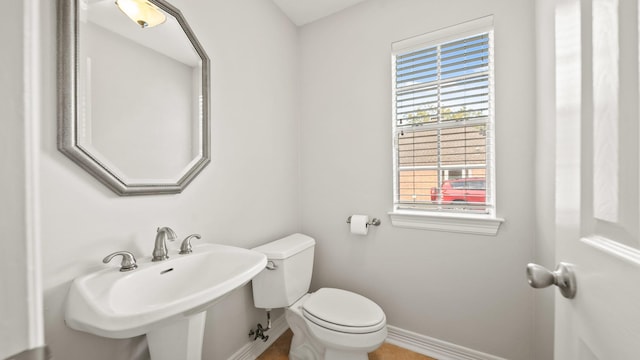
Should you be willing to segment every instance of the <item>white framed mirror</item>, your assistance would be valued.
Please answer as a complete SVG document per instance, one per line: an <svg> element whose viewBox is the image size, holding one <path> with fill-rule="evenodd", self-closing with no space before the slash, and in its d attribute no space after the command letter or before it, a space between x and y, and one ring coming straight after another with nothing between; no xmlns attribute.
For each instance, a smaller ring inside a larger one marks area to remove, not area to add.
<svg viewBox="0 0 640 360"><path fill-rule="evenodd" d="M210 161L209 78L209 58L180 11L164 0L58 0L58 149L119 195L171 194L181 192Z"/></svg>

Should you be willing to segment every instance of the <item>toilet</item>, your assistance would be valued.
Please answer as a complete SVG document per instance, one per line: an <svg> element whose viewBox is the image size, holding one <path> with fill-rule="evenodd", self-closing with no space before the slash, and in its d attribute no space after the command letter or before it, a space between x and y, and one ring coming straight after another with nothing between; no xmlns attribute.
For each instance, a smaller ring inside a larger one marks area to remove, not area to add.
<svg viewBox="0 0 640 360"><path fill-rule="evenodd" d="M276 308L285 308L285 318L294 335L291 344L289 359L296 360L368 360L367 353L375 350L383 343L387 336L386 318L384 312L376 303L365 297L349 291L332 288L322 288L313 293L308 293L312 274L315 242L313 238L303 234L294 234L252 249L266 255L268 260L267 268L252 280L254 304L256 308L270 310Z"/></svg>

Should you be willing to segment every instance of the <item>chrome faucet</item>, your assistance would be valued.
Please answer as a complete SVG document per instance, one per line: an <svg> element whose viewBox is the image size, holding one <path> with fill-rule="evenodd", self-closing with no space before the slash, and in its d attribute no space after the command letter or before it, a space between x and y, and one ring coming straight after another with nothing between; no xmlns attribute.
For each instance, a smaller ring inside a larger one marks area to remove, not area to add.
<svg viewBox="0 0 640 360"><path fill-rule="evenodd" d="M167 227L157 228L157 234L156 236L154 249L152 255L152 261L161 261L165 260L169 258L167 249L166 244L166 240L173 241L177 240L177 235L171 228Z"/></svg>

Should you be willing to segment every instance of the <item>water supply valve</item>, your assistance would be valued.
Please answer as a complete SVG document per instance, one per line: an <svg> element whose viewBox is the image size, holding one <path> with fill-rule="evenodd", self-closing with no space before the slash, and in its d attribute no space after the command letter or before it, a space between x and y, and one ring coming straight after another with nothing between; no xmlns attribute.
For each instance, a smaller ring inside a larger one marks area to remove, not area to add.
<svg viewBox="0 0 640 360"><path fill-rule="evenodd" d="M254 341L258 339L259 338L264 342L268 341L269 336L264 334L266 332L272 327L270 312L269 310L266 311L267 317L267 327L265 328L259 323L258 322L257 327L255 330L251 329L249 333L249 337L253 337Z"/></svg>
<svg viewBox="0 0 640 360"><path fill-rule="evenodd" d="M254 341L258 339L259 338L264 342L268 341L269 336L264 334L268 329L264 329L260 323L257 325L257 329L253 330L253 329L249 331L249 335L251 338L252 336Z"/></svg>

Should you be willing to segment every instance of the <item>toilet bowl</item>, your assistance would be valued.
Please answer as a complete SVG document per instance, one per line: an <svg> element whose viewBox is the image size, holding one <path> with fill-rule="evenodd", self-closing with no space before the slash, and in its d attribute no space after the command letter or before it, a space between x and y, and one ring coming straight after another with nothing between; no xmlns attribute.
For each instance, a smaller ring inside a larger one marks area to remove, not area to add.
<svg viewBox="0 0 640 360"><path fill-rule="evenodd" d="M295 360L367 360L367 354L380 346L387 337L386 317L382 309L373 301L361 295L345 290L330 288L322 288L312 293L308 293L311 276L315 241L306 235L295 234L253 249L262 252L268 257L268 268L253 279L254 305L259 308L269 309L281 307L285 308L285 318L294 335L291 344L289 358Z"/></svg>

